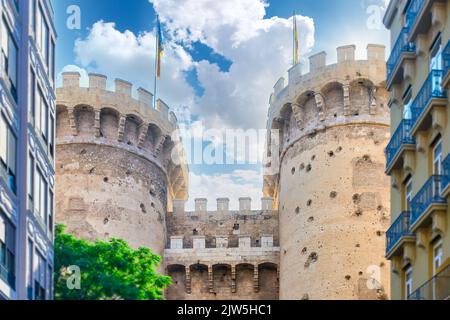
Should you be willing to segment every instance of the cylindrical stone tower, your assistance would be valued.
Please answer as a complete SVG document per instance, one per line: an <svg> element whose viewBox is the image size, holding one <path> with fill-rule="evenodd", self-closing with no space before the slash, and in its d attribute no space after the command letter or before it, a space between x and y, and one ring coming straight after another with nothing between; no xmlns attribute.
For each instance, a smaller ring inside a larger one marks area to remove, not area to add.
<svg viewBox="0 0 450 320"><path fill-rule="evenodd" d="M277 200L280 218L280 299L384 299L389 291L389 266L385 258L385 232L389 225L390 199L390 185L385 173L385 148L390 137L389 122L388 95L384 87L385 73L384 46L368 45L367 60L355 62L355 46L338 47L338 64L326 66L326 53L320 53L310 58L310 73L302 76L299 65L289 70L289 84L285 87L283 78L279 80L272 95L268 127L273 130L269 145L270 169L265 177L264 194ZM281 136L275 139L277 130Z"/></svg>
<svg viewBox="0 0 450 320"><path fill-rule="evenodd" d="M177 127L175 116L162 101L158 101L156 109L152 107L153 94L138 88L137 99L132 98L132 84L121 80L115 80L115 91L106 90L107 80L105 76L93 74L89 75L89 87L80 87L80 75L76 73L64 73L63 78L63 86L57 90L57 123L56 128L57 146L56 173L57 191L56 198L57 222L68 226L68 231L88 240L118 238L125 240L133 247L149 247L157 254L162 255L167 241L166 234L166 213L171 204L172 199L187 199L187 167L174 164L171 154L175 144L170 137Z"/></svg>

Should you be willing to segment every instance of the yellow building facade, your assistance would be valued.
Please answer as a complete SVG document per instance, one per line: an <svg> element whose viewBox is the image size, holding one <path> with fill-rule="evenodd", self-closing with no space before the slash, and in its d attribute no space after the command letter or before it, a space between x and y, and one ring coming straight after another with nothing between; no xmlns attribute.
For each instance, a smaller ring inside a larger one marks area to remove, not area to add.
<svg viewBox="0 0 450 320"><path fill-rule="evenodd" d="M386 171L392 180L391 203L392 224L387 233L387 258L392 261L391 283L391 299L430 300L450 300L450 124L450 114L447 110L449 103L450 73L450 1L416 0L391 0L384 19L384 24L391 32L392 51L387 63L387 88L390 93L389 105L391 110L392 138L386 149L387 164Z"/></svg>

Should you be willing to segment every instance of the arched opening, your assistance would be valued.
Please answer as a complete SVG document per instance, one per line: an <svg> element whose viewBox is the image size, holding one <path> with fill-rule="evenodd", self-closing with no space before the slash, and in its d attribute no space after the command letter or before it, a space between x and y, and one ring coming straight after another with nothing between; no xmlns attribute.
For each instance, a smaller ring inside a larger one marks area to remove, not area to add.
<svg viewBox="0 0 450 320"><path fill-rule="evenodd" d="M105 108L101 110L100 117L100 136L106 139L113 140L117 141L118 137L118 132L120 116L119 112L117 110L110 108Z"/></svg>
<svg viewBox="0 0 450 320"><path fill-rule="evenodd" d="M166 295L167 299L172 300L182 300L186 298L186 275L185 266L181 265L169 265L167 268L167 273L172 279L173 284L167 288Z"/></svg>
<svg viewBox="0 0 450 320"><path fill-rule="evenodd" d="M191 286L192 298L195 299L204 300L208 299L209 292L208 283L208 266L200 264L190 265L191 282Z"/></svg>
<svg viewBox="0 0 450 320"><path fill-rule="evenodd" d="M332 82L327 84L322 88L321 92L326 106L325 115L326 119L332 119L344 115L344 96L343 85L338 82Z"/></svg>
<svg viewBox="0 0 450 320"><path fill-rule="evenodd" d="M254 296L254 266L250 264L241 264L236 266L236 288L238 297L247 298Z"/></svg>
<svg viewBox="0 0 450 320"><path fill-rule="evenodd" d="M213 277L214 291L216 298L220 300L229 298L231 294L231 283L232 285L231 276L231 266L223 264L213 265Z"/></svg>
<svg viewBox="0 0 450 320"><path fill-rule="evenodd" d="M77 127L78 135L79 137L95 136L95 113L93 107L85 105L79 105L74 110L75 119Z"/></svg>
<svg viewBox="0 0 450 320"><path fill-rule="evenodd" d="M57 105L56 112L56 137L58 138L70 136L72 135L72 133L70 125L70 120L68 110L66 106L61 105Z"/></svg>
<svg viewBox="0 0 450 320"><path fill-rule="evenodd" d="M372 92L374 85L370 80L364 79L360 79L353 81L350 85L350 95L351 111L351 115L358 116L364 114L369 114L370 110L371 98Z"/></svg>
<svg viewBox="0 0 450 320"><path fill-rule="evenodd" d="M140 128L143 122L140 118L135 115L128 115L126 119L125 125L125 129L123 141L127 144L131 146L137 146L139 141L139 134Z"/></svg>
<svg viewBox="0 0 450 320"><path fill-rule="evenodd" d="M258 266L259 272L259 298L262 300L278 300L279 296L278 287L279 289L278 269L277 265L273 263L263 263Z"/></svg>
<svg viewBox="0 0 450 320"><path fill-rule="evenodd" d="M303 93L302 93L297 100L297 104L304 110L303 115L303 121L304 127L307 127L311 125L315 126L317 123L318 119L319 111L317 108L315 99L315 95L314 91L307 91Z"/></svg>

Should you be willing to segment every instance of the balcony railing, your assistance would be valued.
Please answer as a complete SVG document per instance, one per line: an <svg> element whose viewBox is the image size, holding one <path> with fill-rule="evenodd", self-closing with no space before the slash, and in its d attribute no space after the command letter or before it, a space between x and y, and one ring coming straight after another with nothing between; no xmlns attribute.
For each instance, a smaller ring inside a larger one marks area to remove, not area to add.
<svg viewBox="0 0 450 320"><path fill-rule="evenodd" d="M411 300L450 300L450 266L447 266L446 268L417 290L407 299Z"/></svg>
<svg viewBox="0 0 450 320"><path fill-rule="evenodd" d="M417 122L424 112L432 99L447 98L447 92L442 88L443 72L442 70L432 70L426 80L423 86L411 106L413 123L413 128L417 123Z"/></svg>
<svg viewBox="0 0 450 320"><path fill-rule="evenodd" d="M387 78L388 82L392 82L392 78L401 58L401 55L406 52L414 53L416 49L415 44L408 41L409 32L409 28L403 28L399 35L397 40L393 47L391 54L387 62Z"/></svg>
<svg viewBox="0 0 450 320"><path fill-rule="evenodd" d="M450 153L444 160L442 163L443 171L444 173L442 183L442 190L445 190L450 184Z"/></svg>
<svg viewBox="0 0 450 320"><path fill-rule="evenodd" d="M415 139L410 134L412 126L412 120L404 119L399 126L393 135L386 149L387 165L388 169L392 164L392 162L397 155L401 147L406 144L410 144L415 145Z"/></svg>
<svg viewBox="0 0 450 320"><path fill-rule="evenodd" d="M426 0L411 0L406 12L406 19L407 25L410 29L415 23L417 18L424 7L426 2Z"/></svg>
<svg viewBox="0 0 450 320"><path fill-rule="evenodd" d="M16 281L14 274L10 272L2 265L0 265L0 279L4 280L14 291L15 289L15 279Z"/></svg>
<svg viewBox="0 0 450 320"><path fill-rule="evenodd" d="M401 213L399 217L395 221L387 232L387 253L389 253L401 239L406 236L413 236L414 234L410 232L410 219L411 213L408 211L406 211Z"/></svg>
<svg viewBox="0 0 450 320"><path fill-rule="evenodd" d="M442 55L443 67L443 71L444 77L449 73L450 69L450 41L449 41L446 46L443 50Z"/></svg>
<svg viewBox="0 0 450 320"><path fill-rule="evenodd" d="M426 211L429 206L433 204L446 204L446 200L441 195L442 186L443 182L443 177L435 175L428 180L422 188L413 199L411 202L412 211L411 212L411 225L414 225L423 215Z"/></svg>

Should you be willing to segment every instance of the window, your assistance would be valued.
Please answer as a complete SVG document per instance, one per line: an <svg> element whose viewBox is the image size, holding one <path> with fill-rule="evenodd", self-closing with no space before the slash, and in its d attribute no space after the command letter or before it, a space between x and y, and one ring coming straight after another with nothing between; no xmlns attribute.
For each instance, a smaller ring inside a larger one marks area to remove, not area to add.
<svg viewBox="0 0 450 320"><path fill-rule="evenodd" d="M53 40L52 40L50 44L49 63L49 78L54 88L55 82L55 44Z"/></svg>
<svg viewBox="0 0 450 320"><path fill-rule="evenodd" d="M15 290L15 229L14 226L10 223L7 217L0 210L0 278L8 284L12 288Z"/></svg>
<svg viewBox="0 0 450 320"><path fill-rule="evenodd" d="M27 248L28 256L28 261L27 280L28 278L27 296L28 300L33 300L33 277L34 271L33 273L34 267L34 258L33 260L34 254L34 250L33 252L34 246L32 240L28 239L28 244Z"/></svg>
<svg viewBox="0 0 450 320"><path fill-rule="evenodd" d="M54 215L53 209L54 205L54 195L52 191L50 189L49 194L49 199L48 204L49 208L48 212L48 230L49 234L53 234Z"/></svg>
<svg viewBox="0 0 450 320"><path fill-rule="evenodd" d="M34 286L35 294L35 300L45 300L46 298L46 270L47 272L46 262L43 256L38 252L36 252L35 259L35 282Z"/></svg>
<svg viewBox="0 0 450 320"><path fill-rule="evenodd" d="M412 91L411 86L409 86L403 98L404 104L403 115L403 119L407 119L408 120L412 119L412 112L411 108L413 100L412 99Z"/></svg>
<svg viewBox="0 0 450 320"><path fill-rule="evenodd" d="M44 12L40 6L39 9L37 13L37 25L36 36L37 44L42 56L43 61L46 65L48 68L49 64L49 29L48 25L46 21Z"/></svg>
<svg viewBox="0 0 450 320"><path fill-rule="evenodd" d="M17 72L18 64L18 51L17 46L13 39L12 34L9 28L5 19L2 19L1 34L1 52L3 68L9 80L7 84L9 88L11 94L17 103L17 90L18 76Z"/></svg>
<svg viewBox="0 0 450 320"><path fill-rule="evenodd" d="M430 70L441 70L443 69L442 50L441 38L440 33L433 43L432 47L430 51Z"/></svg>
<svg viewBox="0 0 450 320"><path fill-rule="evenodd" d="M52 158L54 158L55 144L55 140L54 142L55 136L54 130L55 126L55 121L53 116L51 115L50 114L49 123L50 121L49 130L49 153Z"/></svg>
<svg viewBox="0 0 450 320"><path fill-rule="evenodd" d="M28 184L27 188L28 192L28 197L29 203L28 208L33 211L34 203L34 183L35 161L33 155L30 153L28 157L28 180L27 184Z"/></svg>
<svg viewBox="0 0 450 320"><path fill-rule="evenodd" d="M433 276L435 276L442 265L443 261L443 245L442 241L440 241L434 246L433 255Z"/></svg>
<svg viewBox="0 0 450 320"><path fill-rule="evenodd" d="M435 145L433 149L433 174L436 175L441 175L442 171L442 142L440 139Z"/></svg>
<svg viewBox="0 0 450 320"><path fill-rule="evenodd" d="M410 211L411 209L411 204L413 193L413 188L411 176L406 180L404 188L405 192L404 201L404 210L406 211Z"/></svg>
<svg viewBox="0 0 450 320"><path fill-rule="evenodd" d="M44 141L46 143L47 143L48 135L48 107L45 100L41 90L39 88L38 92L36 104L36 110L35 108L36 113L35 117L36 117L35 123L36 129L37 132Z"/></svg>
<svg viewBox="0 0 450 320"><path fill-rule="evenodd" d="M433 250L433 276L437 276L440 267L442 266L443 262L443 243L441 239L434 247ZM433 300L436 300L439 294L438 292L439 287L439 282L436 278L432 280L433 292Z"/></svg>
<svg viewBox="0 0 450 320"><path fill-rule="evenodd" d="M411 295L412 295L413 277L413 270L411 266L410 268L406 270L405 275L405 300L408 300Z"/></svg>
<svg viewBox="0 0 450 320"><path fill-rule="evenodd" d="M0 115L0 177L3 177L7 182L12 192L16 194L16 162L17 144L17 140L3 116Z"/></svg>
<svg viewBox="0 0 450 320"><path fill-rule="evenodd" d="M47 184L41 171L39 168L36 168L35 173L34 199L35 211L36 216L41 218L41 220L44 224L46 223L47 203Z"/></svg>
<svg viewBox="0 0 450 320"><path fill-rule="evenodd" d="M35 102L36 98L35 89L35 79L36 79L34 71L30 67L29 87L29 121L34 127L35 123Z"/></svg>

